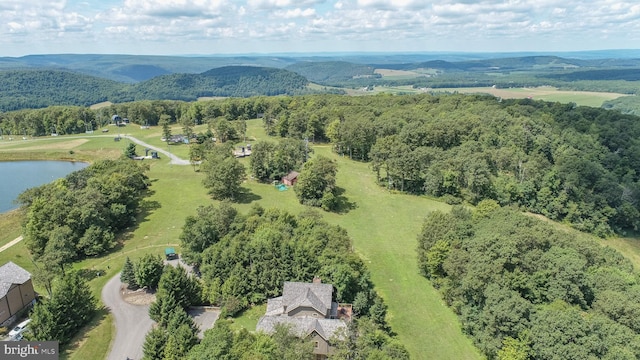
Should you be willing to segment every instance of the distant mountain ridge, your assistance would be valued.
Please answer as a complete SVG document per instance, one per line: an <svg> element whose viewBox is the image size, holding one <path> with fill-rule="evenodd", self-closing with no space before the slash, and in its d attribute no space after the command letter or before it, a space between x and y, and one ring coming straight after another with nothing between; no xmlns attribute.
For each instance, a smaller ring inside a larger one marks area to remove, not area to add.
<svg viewBox="0 0 640 360"><path fill-rule="evenodd" d="M180 57L174 56L75 54L31 55L17 58L0 56L0 111L56 105L87 105L107 100L117 102L140 100L166 99L191 101L199 97L218 96L245 97L259 95L295 94L314 91L339 92L343 89L372 88L376 86L411 86L418 88L481 86L515 87L552 86L583 90L637 93L640 87L632 81L640 81L640 50L612 50L606 51L567 53L413 53L409 54L379 53L317 54L209 56ZM324 87L305 88L309 81ZM600 88L599 80L609 80L605 88Z"/></svg>
<svg viewBox="0 0 640 360"><path fill-rule="evenodd" d="M104 101L121 102L140 100L178 100L193 101L200 97L212 96L245 97L260 95L277 95L286 94L291 95L301 90L308 84L308 80L302 76L293 72L281 69L247 66L228 66L209 70L199 74L176 74L160 75L136 84L130 84L65 70L12 70L0 71L0 111L7 111L25 108L39 108L54 105L71 105L86 106ZM145 71L156 71L156 69L144 67Z"/></svg>

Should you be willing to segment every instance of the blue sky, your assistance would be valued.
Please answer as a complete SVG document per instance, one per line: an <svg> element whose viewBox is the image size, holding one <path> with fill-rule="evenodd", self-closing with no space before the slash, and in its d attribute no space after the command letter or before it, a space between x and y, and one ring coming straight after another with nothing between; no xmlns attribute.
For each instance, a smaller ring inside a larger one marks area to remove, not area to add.
<svg viewBox="0 0 640 360"><path fill-rule="evenodd" d="M437 1L423 0L237 0L0 0L0 56L58 53L103 53L169 55L306 52L427 52L431 51L464 52L560 51L640 48L640 2L633 0L444 0Z"/></svg>

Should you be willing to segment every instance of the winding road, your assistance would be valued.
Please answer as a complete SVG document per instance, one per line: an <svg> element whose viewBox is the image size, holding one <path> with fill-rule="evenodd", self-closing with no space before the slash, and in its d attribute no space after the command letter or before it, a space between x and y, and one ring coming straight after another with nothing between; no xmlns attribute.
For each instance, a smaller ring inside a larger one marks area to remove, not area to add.
<svg viewBox="0 0 640 360"><path fill-rule="evenodd" d="M154 322L148 316L149 305L133 305L124 301L121 295L121 289L123 285L120 281L120 272L110 279L102 290L101 294L103 302L113 315L115 320L116 335L111 347L107 360L140 359L144 356L142 347L146 335L151 328Z"/></svg>

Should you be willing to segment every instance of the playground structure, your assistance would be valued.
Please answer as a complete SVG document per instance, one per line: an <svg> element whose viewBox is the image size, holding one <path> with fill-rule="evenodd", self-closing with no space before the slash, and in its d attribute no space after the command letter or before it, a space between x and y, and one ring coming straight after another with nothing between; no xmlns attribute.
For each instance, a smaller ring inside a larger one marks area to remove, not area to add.
<svg viewBox="0 0 640 360"><path fill-rule="evenodd" d="M290 188L287 185L278 181L274 181L273 183L275 187L278 191L286 191Z"/></svg>

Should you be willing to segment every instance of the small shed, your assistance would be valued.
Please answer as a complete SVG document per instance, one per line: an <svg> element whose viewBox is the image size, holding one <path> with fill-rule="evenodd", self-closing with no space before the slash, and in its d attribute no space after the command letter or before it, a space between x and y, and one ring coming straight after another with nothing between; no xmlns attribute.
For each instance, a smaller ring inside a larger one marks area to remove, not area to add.
<svg viewBox="0 0 640 360"><path fill-rule="evenodd" d="M167 260L170 260L177 259L178 256L177 255L174 248L172 247L169 247L165 248L165 255Z"/></svg>
<svg viewBox="0 0 640 360"><path fill-rule="evenodd" d="M291 171L291 172L282 178L282 183L288 186L294 186L298 179L299 173L295 171Z"/></svg>

